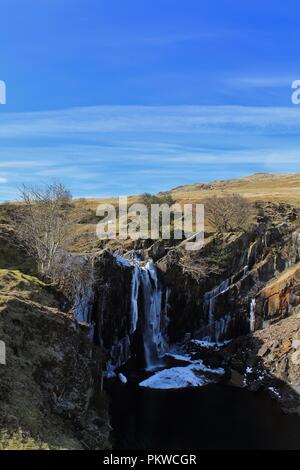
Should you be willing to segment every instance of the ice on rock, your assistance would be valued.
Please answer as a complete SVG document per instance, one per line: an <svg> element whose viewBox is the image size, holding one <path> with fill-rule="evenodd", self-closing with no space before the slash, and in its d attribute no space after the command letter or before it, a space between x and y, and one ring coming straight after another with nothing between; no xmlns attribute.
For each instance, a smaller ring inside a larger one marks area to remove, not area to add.
<svg viewBox="0 0 300 470"><path fill-rule="evenodd" d="M136 266L135 265L133 272L132 278L131 293L131 329L130 333L132 334L136 331L138 319L138 298L140 282L140 269Z"/></svg>
<svg viewBox="0 0 300 470"><path fill-rule="evenodd" d="M124 384L128 383L127 382L127 379L125 375L121 373L119 373L118 376L119 380Z"/></svg>
<svg viewBox="0 0 300 470"><path fill-rule="evenodd" d="M116 260L119 265L127 267L132 267L133 265L129 260L119 255L115 255Z"/></svg>
<svg viewBox="0 0 300 470"><path fill-rule="evenodd" d="M221 318L217 319L215 317L215 307L216 299L220 296L224 295L228 291L230 284L228 279L221 283L216 287L210 291L206 292L204 295L204 306L206 311L208 315L208 320L210 333L209 336L209 341L213 341L218 342L226 336L229 325L231 320L229 314L225 315Z"/></svg>
<svg viewBox="0 0 300 470"><path fill-rule="evenodd" d="M175 389L204 386L215 381L218 377L222 376L225 372L223 368L213 369L205 366L201 360L193 362L194 363L184 367L175 367L158 372L153 375L139 384L142 387L161 390L166 389ZM215 374L216 378L212 378Z"/></svg>
<svg viewBox="0 0 300 470"><path fill-rule="evenodd" d="M255 323L256 319L255 317L256 301L255 299L251 299L250 308L250 332L254 332L255 330Z"/></svg>

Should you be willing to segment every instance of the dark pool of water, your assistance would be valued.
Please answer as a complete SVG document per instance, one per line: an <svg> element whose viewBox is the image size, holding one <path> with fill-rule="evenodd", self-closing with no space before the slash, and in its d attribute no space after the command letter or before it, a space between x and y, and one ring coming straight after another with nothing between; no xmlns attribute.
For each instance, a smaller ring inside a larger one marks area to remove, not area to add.
<svg viewBox="0 0 300 470"><path fill-rule="evenodd" d="M177 450L228 449L300 449L300 417L284 415L277 403L266 394L258 392L254 393L231 387L216 385L199 388L170 391L158 391L141 388L136 383L122 384L116 381L112 381L106 386L111 402L111 416L113 429L113 444L115 449L149 449Z"/></svg>

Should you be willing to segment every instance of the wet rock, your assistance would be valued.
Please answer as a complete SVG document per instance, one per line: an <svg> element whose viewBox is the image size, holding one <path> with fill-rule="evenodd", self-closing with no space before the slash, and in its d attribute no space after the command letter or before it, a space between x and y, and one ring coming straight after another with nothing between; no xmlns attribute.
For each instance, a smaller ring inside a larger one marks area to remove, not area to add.
<svg viewBox="0 0 300 470"><path fill-rule="evenodd" d="M163 240L157 240L152 246L145 251L146 256L147 256L155 261L155 262L162 258L165 254L166 253L165 244Z"/></svg>
<svg viewBox="0 0 300 470"><path fill-rule="evenodd" d="M230 378L228 382L229 385L237 387L242 388L245 386L245 377L237 371L233 369L231 371Z"/></svg>

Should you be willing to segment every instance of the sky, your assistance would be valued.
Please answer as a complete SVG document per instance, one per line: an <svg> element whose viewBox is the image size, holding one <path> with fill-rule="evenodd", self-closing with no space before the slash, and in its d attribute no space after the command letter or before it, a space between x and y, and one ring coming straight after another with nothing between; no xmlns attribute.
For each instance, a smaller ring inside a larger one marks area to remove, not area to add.
<svg viewBox="0 0 300 470"><path fill-rule="evenodd" d="M7 90L6 105L0 105L0 201L15 199L21 184L36 185L56 180L62 181L76 197L94 197L155 192L194 182L240 177L256 172L300 172L300 107L291 103L292 82L300 78L298 45L300 37L298 4L295 0L239 2L235 0L217 0L213 2L192 0L0 0L0 79L5 81Z"/></svg>

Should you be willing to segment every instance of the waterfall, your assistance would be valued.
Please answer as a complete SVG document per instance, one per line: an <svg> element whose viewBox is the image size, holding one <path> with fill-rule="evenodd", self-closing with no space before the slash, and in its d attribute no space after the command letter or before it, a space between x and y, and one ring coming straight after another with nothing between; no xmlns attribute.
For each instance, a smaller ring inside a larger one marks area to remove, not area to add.
<svg viewBox="0 0 300 470"><path fill-rule="evenodd" d="M141 270L141 277L143 289L144 303L144 319L143 332L145 359L147 368L150 368L157 363L159 359L164 353L166 349L166 342L164 332L164 319L162 313L162 290L158 280L156 268L153 262L151 261Z"/></svg>
<svg viewBox="0 0 300 470"><path fill-rule="evenodd" d="M165 309L162 308L162 295L163 291L157 276L157 270L155 265L151 259L144 267L139 260L135 259L133 266L131 289L131 324L130 335L136 331L139 319L143 338L146 367L150 368L158 363L159 359L164 353L167 346L166 334L168 302L169 290L166 290ZM143 301L139 303L139 295L142 291ZM143 305L143 312L138 311Z"/></svg>
<svg viewBox="0 0 300 470"><path fill-rule="evenodd" d="M221 283L221 284L210 291L204 294L204 305L208 312L209 334L209 340L212 341L217 341L217 342L225 336L226 336L226 332L229 325L230 320L230 316L226 315L219 319L215 319L214 312L215 302L217 297L223 294L228 290L229 286L229 280L227 279Z"/></svg>
<svg viewBox="0 0 300 470"><path fill-rule="evenodd" d="M138 266L134 266L133 275L132 273L131 295L131 328L130 333L133 334L136 330L138 318L138 298L140 282L140 269Z"/></svg>
<svg viewBox="0 0 300 470"><path fill-rule="evenodd" d="M250 332L254 332L255 330L255 315L256 301L255 299L251 299L250 308Z"/></svg>
<svg viewBox="0 0 300 470"><path fill-rule="evenodd" d="M168 316L170 290L163 288L158 278L157 269L153 261L144 262L134 251L129 260L119 255L114 255L115 263L125 270L130 270L131 277L130 294L130 316L127 323L120 326L121 334L117 331L112 331L112 341L107 352L106 369L106 376L113 376L118 368L127 363L131 356L133 335L138 331L143 340L145 361L147 369L157 365L167 349L167 338L166 333L168 322ZM74 317L77 322L84 323L89 327L89 337L93 337L95 325L92 321L92 315L95 298L93 269L90 274L77 285L74 306ZM76 261L84 266L85 258L81 258ZM124 318L128 318L125 312L124 310Z"/></svg>

